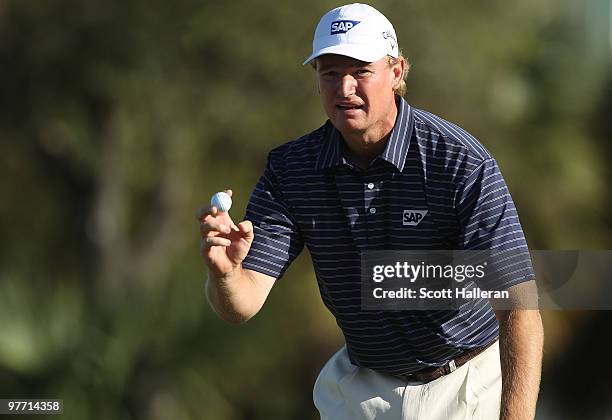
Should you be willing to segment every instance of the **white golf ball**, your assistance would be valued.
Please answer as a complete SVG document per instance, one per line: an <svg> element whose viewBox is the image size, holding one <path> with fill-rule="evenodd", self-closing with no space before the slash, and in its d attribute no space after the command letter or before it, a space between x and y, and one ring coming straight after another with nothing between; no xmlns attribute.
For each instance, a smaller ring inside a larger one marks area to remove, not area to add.
<svg viewBox="0 0 612 420"><path fill-rule="evenodd" d="M230 210L232 203L231 197L227 193L223 192L217 192L212 196L211 201L211 205L216 207L221 212L227 212Z"/></svg>

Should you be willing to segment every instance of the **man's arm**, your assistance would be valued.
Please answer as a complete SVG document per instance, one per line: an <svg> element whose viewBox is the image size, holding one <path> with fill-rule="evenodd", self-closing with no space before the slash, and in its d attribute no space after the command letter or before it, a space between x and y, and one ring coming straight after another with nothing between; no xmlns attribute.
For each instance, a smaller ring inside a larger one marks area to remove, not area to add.
<svg viewBox="0 0 612 420"><path fill-rule="evenodd" d="M242 268L242 263L248 253L254 238L253 225L248 219L235 225L228 213L220 212L215 206L206 206L198 210L197 218L200 223L200 232L201 236L200 251L202 257L208 268L208 277L205 288L207 297L210 304L219 317L230 323L237 324L245 322L254 316L262 307L275 281L273 277L254 271ZM224 192L232 195L231 189Z"/></svg>
<svg viewBox="0 0 612 420"><path fill-rule="evenodd" d="M502 392L500 420L533 420L535 416L536 405L538 397L541 374L543 342L543 328L539 310L535 309L523 309L532 307L519 303L525 301L519 297L532 298L537 295L535 283L531 281L514 286L509 289L511 298L515 298L518 302L515 308L506 310L495 310L500 328L500 353L502 377Z"/></svg>
<svg viewBox="0 0 612 420"><path fill-rule="evenodd" d="M221 276L214 274L210 269L206 285L206 295L211 306L220 318L228 322L235 324L240 324L246 322L256 314L262 307L274 283L275 279L270 276L240 267L227 275Z"/></svg>

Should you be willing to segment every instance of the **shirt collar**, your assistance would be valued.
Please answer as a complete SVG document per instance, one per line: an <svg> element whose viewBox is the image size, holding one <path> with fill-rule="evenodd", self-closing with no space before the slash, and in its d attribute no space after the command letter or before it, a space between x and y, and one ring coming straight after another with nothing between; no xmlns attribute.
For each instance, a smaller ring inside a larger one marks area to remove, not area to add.
<svg viewBox="0 0 612 420"><path fill-rule="evenodd" d="M412 133L413 125L413 119L412 110L410 106L401 96L397 102L398 106L398 113L395 123L383 152L379 157L395 166L401 172L404 167ZM316 170L322 170L342 165L347 163L347 159L343 156L341 144L342 137L339 131L328 121L328 127L323 138L323 142L316 165Z"/></svg>

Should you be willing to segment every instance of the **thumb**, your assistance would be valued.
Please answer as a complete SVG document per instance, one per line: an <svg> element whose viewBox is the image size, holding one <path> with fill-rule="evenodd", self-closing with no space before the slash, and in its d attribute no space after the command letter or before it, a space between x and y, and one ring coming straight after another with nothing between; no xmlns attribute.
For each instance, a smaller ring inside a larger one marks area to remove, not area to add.
<svg viewBox="0 0 612 420"><path fill-rule="evenodd" d="M254 235L253 226L251 222L247 220L240 222L237 227L244 238L246 240L250 243L254 240Z"/></svg>

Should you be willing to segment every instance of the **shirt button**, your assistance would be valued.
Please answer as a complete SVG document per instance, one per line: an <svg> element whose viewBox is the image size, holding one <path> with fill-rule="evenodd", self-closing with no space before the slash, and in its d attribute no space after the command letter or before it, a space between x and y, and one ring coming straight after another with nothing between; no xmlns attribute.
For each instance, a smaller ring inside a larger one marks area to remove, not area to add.
<svg viewBox="0 0 612 420"><path fill-rule="evenodd" d="M370 184L367 184L368 189L372 189L374 188L374 184L372 183L368 183Z"/></svg>
<svg viewBox="0 0 612 420"><path fill-rule="evenodd" d="M377 210L375 210L377 209L373 207L369 209L369 211L371 214L375 214Z"/></svg>

